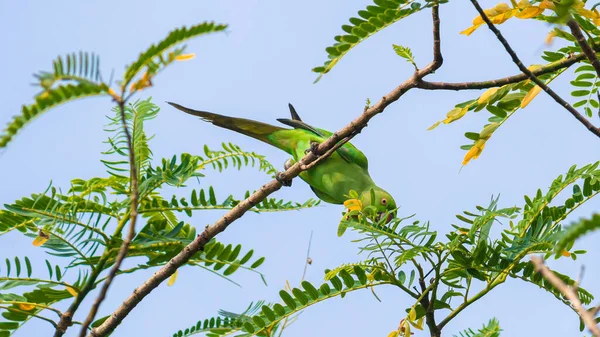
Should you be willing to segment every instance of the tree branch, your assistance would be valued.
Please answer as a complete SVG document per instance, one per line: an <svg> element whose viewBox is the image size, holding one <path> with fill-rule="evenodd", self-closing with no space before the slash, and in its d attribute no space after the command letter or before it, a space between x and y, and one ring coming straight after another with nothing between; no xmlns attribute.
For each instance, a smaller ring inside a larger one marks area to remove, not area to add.
<svg viewBox="0 0 600 337"><path fill-rule="evenodd" d="M578 44L580 45L583 53L587 58L590 62L596 71L599 77L600 75L600 62L597 57L596 53L588 43L580 28L579 24L572 17L567 23L568 27L570 28L571 32L576 39Z"/></svg>
<svg viewBox="0 0 600 337"><path fill-rule="evenodd" d="M430 82L421 80L417 86L417 88L428 90L453 90L457 91L462 90L471 90L484 89L516 83L523 81L529 78L524 72L519 74L503 78L484 81L452 83L448 82ZM558 61L549 64L531 71L536 76L551 73L564 68L567 68L576 63L580 62L586 58L586 54L579 54L573 56L564 58Z"/></svg>
<svg viewBox="0 0 600 337"><path fill-rule="evenodd" d="M567 102L538 78L526 67L523 64L507 41L500 32L490 20L479 4L477 0L470 0L482 18L486 23L491 31L495 34L497 38L511 57L513 61L523 73L527 75L527 77L535 83L558 103L568 111L591 132L600 138L600 128L595 127L590 121L583 116Z"/></svg>
<svg viewBox="0 0 600 337"><path fill-rule="evenodd" d="M242 201L212 225L206 227L202 233L164 266L134 291L106 321L90 332L89 336L97 337L105 336L114 330L139 302L161 283L165 280L184 264L209 241L246 213L252 207L263 200L269 195L282 187L281 181L273 180L260 188L246 199ZM430 74L439 68L443 61L441 53L439 28L440 22L439 18L438 5L434 5L432 10L433 22L434 57L432 62L422 69L416 72L407 80L394 89L387 95L382 98L373 106L363 111L361 115L352 121L346 126L321 143L315 150L310 152L280 175L280 180L290 180L299 175L303 168L319 158L315 153L326 153L345 137L351 137L359 130L366 126L368 121L376 115L383 112L387 106L396 101L409 90L416 87L420 79Z"/></svg>
<svg viewBox="0 0 600 337"><path fill-rule="evenodd" d="M574 290L566 285L562 280L555 275L548 267L544 265L544 261L540 258L532 255L531 260L535 266L535 270L538 272L569 300L573 306L575 308L593 336L600 337L600 328L596 323L594 315L583 308L582 304Z"/></svg>
<svg viewBox="0 0 600 337"><path fill-rule="evenodd" d="M129 219L129 228L127 236L122 243L114 264L110 270L108 275L105 280L99 294L94 302L88 315L82 325L79 335L79 337L85 337L88 331L88 328L93 321L98 311L99 307L105 298L108 290L110 286L129 250L129 246L135 235L135 229L138 213L139 196L138 179L138 174L135 154L132 137L127 125L125 113L125 101L120 101L119 103L122 126L126 137L129 155L130 177L130 191L131 199ZM120 234L118 229L116 235Z"/></svg>
<svg viewBox="0 0 600 337"><path fill-rule="evenodd" d="M86 319L83 323L79 335L83 337L88 331L89 327L96 315L100 305L105 298L112 281L118 272L121 264L128 252L129 246L135 235L135 227L137 219L138 211L139 190L138 185L138 175L135 155L132 137L127 126L125 112L125 105L127 100L121 99L124 95L115 98L120 109L120 115L122 124L126 138L129 153L130 175L130 196L131 204L129 212L129 230L127 236L121 245L114 264L106 277L103 285L98 296L94 302L90 311ZM107 249L98 263L96 270L90 277L86 285L81 290L74 301L66 312L60 316L60 320L56 327L54 337L61 337L72 324L72 317L87 294L94 288L96 279L109 257L110 249ZM121 232L127 221L127 216L118 225L113 236L120 236Z"/></svg>

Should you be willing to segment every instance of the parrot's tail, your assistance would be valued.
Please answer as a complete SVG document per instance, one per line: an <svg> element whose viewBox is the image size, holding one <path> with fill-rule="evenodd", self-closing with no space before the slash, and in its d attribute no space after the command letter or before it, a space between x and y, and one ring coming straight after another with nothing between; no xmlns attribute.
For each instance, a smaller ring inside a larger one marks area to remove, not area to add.
<svg viewBox="0 0 600 337"><path fill-rule="evenodd" d="M259 140L279 148L281 146L268 137L277 131L288 130L283 128L256 121L247 119L226 116L204 111L194 110L172 102L167 102L168 104L182 111L192 115L200 117L204 121L209 122L217 126L231 130Z"/></svg>

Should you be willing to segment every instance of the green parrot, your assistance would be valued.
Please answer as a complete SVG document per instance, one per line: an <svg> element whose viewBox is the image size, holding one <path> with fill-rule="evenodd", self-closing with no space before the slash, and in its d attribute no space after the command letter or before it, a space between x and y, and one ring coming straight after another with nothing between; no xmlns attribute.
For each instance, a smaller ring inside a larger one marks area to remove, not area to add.
<svg viewBox="0 0 600 337"><path fill-rule="evenodd" d="M353 190L357 192L363 207L371 205L375 207L381 217L388 213L387 223L393 219L396 208L395 200L389 193L375 184L368 172L368 161L365 155L352 144L347 142L319 164L299 174L300 178L306 182L319 199L332 204L342 204L348 199L349 191ZM302 158L309 151L332 135L329 131L311 126L302 121L293 106L289 104L292 119L277 119L280 123L293 127L293 129L285 128L247 119L225 116L209 112L194 110L171 102L167 103L182 111L200 118L217 126L231 130L259 140L285 151L293 157L285 162L284 166L286 170ZM289 186L291 182L282 181L278 179L282 184Z"/></svg>

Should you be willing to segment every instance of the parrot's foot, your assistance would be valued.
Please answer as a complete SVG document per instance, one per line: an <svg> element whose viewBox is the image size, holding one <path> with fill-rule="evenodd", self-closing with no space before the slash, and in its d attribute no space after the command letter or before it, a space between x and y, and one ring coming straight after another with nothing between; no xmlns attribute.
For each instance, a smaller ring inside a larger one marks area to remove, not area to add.
<svg viewBox="0 0 600 337"><path fill-rule="evenodd" d="M283 172L279 172L275 174L275 179L282 184L282 186L288 187L292 186L292 179L285 179L283 176Z"/></svg>
<svg viewBox="0 0 600 337"><path fill-rule="evenodd" d="M311 142L310 144L310 148L306 150L305 149L305 154L312 152L315 156L319 156L318 149L320 143L316 142Z"/></svg>

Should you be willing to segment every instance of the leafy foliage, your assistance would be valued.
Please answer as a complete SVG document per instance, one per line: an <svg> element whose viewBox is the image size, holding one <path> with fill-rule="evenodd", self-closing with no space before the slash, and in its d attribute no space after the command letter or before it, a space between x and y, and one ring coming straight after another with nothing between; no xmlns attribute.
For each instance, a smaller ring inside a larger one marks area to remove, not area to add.
<svg viewBox="0 0 600 337"><path fill-rule="evenodd" d="M83 289L92 289L104 281L99 275L114 264L122 241L119 229L127 225L129 218L130 173L127 159L129 151L121 124L120 110L116 109L115 116L109 118L109 150L103 153L107 157L102 161L108 169L109 177L95 177L87 180L74 179L67 193L51 185L42 193L34 194L6 205L0 212L0 235L16 230L32 239L34 246L38 246L49 254L65 260L62 264L54 266L47 261L48 279L32 277L33 271L29 257L6 260L6 268L0 269L0 291L0 310L4 319L0 324L0 336L11 334L32 317L41 319L56 327L56 321L43 315L47 311L61 313L51 306L57 302L77 296L76 300L82 300L89 290L78 296ZM118 272L123 275L162 266L196 238L196 228L177 217L181 211L189 215L200 210L233 208L240 200L230 196L218 203L213 186L203 189L192 189L190 198L164 197L160 192L164 186L185 187L190 178L200 179L204 185L205 176L202 171L210 167L220 172L226 169L253 166L270 175L274 174L274 167L261 155L244 151L234 144L223 144L223 150L212 151L205 146L203 156L185 154L162 160L161 164L152 167L151 137L144 132L144 125L158 114L159 108L147 98L125 106L124 113L125 124L132 136L132 145L139 174L141 226L130 246L126 259L141 258L136 266ZM254 250L243 249L239 244L226 244L213 239L187 262L187 266L204 269L237 285L231 276L241 269L256 273L266 282L258 269L266 258L255 256ZM310 199L302 203L269 198L254 207L253 211L259 213L302 209L318 205L317 201ZM233 325L236 321L228 318L221 321L208 322L205 328L211 330ZM74 270L70 277L65 277L68 270ZM116 232L110 234L109 229L114 227Z"/></svg>
<svg viewBox="0 0 600 337"><path fill-rule="evenodd" d="M5 270L0 269L0 310L5 321L0 326L0 336L7 336L11 334L32 317L43 319L53 324L52 320L39 315L43 311L57 311L52 305L61 300L73 297L78 293L81 285L85 281L86 275L80 273L75 282L70 284L62 280L64 272L58 265L54 266L46 259L46 265L48 269L48 279L32 277L33 269L29 258L22 259L15 257L13 261L5 259ZM18 293L12 293L17 289L22 291Z"/></svg>
<svg viewBox="0 0 600 337"><path fill-rule="evenodd" d="M140 213L147 213L167 211L185 212L188 216L192 216L192 211L198 210L221 209L231 209L237 205L240 201L231 195L221 202L217 201L216 193L211 185L206 193L205 189L196 190L192 190L191 196L188 200L184 197L178 198L174 195L169 201L158 197L150 197L145 199L142 203ZM298 210L304 208L314 207L321 202L310 198L303 203L295 203L274 198L267 198L252 208L253 211L260 212L264 212L290 210ZM251 195L248 190L244 196L244 200Z"/></svg>
<svg viewBox="0 0 600 337"><path fill-rule="evenodd" d="M132 142L136 156L136 163L138 174L143 175L148 167L152 157L152 153L148 145L149 138L143 131L143 126L145 122L156 117L160 111L159 107L151 103L149 98L125 106L125 120L132 138ZM128 152L126 135L122 127L121 115L119 107L115 107L113 111L116 115L109 117L109 123L104 131L110 132L113 136L109 138L107 142L111 147L103 154L110 155L117 154L121 156L123 160L117 161L102 161L108 169L109 174L113 175L120 178L127 179L118 172L124 172L128 170Z"/></svg>
<svg viewBox="0 0 600 337"><path fill-rule="evenodd" d="M502 330L499 325L498 319L493 318L486 324L481 328L476 331L471 330L473 329L468 329L462 332L460 332L458 336L463 337L499 337Z"/></svg>
<svg viewBox="0 0 600 337"><path fill-rule="evenodd" d="M198 321L196 324L190 327L173 334L173 337L185 337L197 334L205 333L208 336L216 336L229 334L239 330L244 322L241 320L235 319L231 319L228 317L214 317L212 318Z"/></svg>
<svg viewBox="0 0 600 337"><path fill-rule="evenodd" d="M233 167L238 169L238 170L245 166L250 166L254 167L257 163L259 166L259 171L265 172L267 174L274 177L277 171L273 165L267 161L264 157L253 152L245 152L237 145L230 143L222 143L223 150L211 150L205 144L204 149L204 154L206 158L202 157L199 157L199 165L202 169L210 164L213 169L217 169L221 173L223 169L227 169L230 162Z"/></svg>
<svg viewBox="0 0 600 337"><path fill-rule="evenodd" d="M146 66L146 80L173 61L184 52L184 48L177 48L165 55L164 53L170 49L189 39L208 33L223 31L227 28L227 25L217 24L210 22L204 22L190 27L182 27L174 30L169 33L166 38L159 42L150 46L147 50L141 53L137 60L126 68L124 76L124 86L127 86L138 73Z"/></svg>
<svg viewBox="0 0 600 337"><path fill-rule="evenodd" d="M193 37L225 30L226 26L207 22L174 30L163 40L151 46L126 68L118 93L102 81L98 56L82 52L59 57L53 63L53 71L34 74L42 92L36 95L34 104L24 107L0 136L0 147L4 147L25 124L40 114L60 104L79 98L104 95L118 103L106 129L110 134L104 163L109 176L73 180L66 194L51 185L43 192L20 199L0 210L0 235L14 230L33 239L33 245L66 262L55 265L45 260L48 276L43 279L27 257L8 258L0 266L0 308L4 321L0 322L0 337L9 336L31 318L41 319L56 327L56 321L42 315L49 311L61 314L53 305L64 299L82 300L88 292L102 282L101 273L112 266L122 241L121 231L128 223L131 186L127 142L122 123L131 135L140 185L140 228L131 245L127 258L141 257L139 264L118 273L125 274L162 266L197 236L196 227L179 218L182 212L191 217L194 212L212 209L231 209L241 201L232 195L220 198L212 185L204 183L204 170L209 166L220 173L225 169L252 166L272 176L277 171L263 156L243 150L231 143L223 143L222 149L212 150L205 146L202 155L182 153L155 163L144 125L158 114L159 108L148 99L128 103L133 94L153 85L154 76L172 63L193 58L181 43ZM241 315L221 310L219 316L204 320L173 335L179 337L203 333L209 336L238 335L272 336L279 333L303 310L315 304L356 290L369 289L377 299L374 286L387 285L398 288L414 300L405 309L406 315L390 336L411 336L411 329L420 329L437 314L439 330L468 306L486 295L509 277L537 285L565 304L571 305L555 287L536 273L526 257L530 254L576 259L585 250L572 250L577 239L599 227L599 216L579 221L563 230L563 224L572 212L600 193L600 162L578 168L574 166L553 181L545 193L540 189L532 196L526 196L522 207L500 207L498 198L492 198L488 205L457 215L459 222L442 238L428 223L395 217L397 210L381 217L374 207L353 206L344 213L338 227L339 237L349 229L357 233L360 253L367 255L363 260L344 264L325 272L325 282L318 286L304 279L298 287L279 291L280 303L253 302ZM491 136L518 110L527 107L542 89L527 80L488 89L476 98L458 104L431 128L457 121L470 113L485 110L491 114L481 131L464 133L471 143L462 147L466 152L463 165L479 157ZM443 0L376 0L341 29L346 33L335 37L336 43L326 49L329 60L312 70L321 76L327 73L354 47L372 35L425 8L447 2ZM494 23L500 24L512 18L533 19L560 25L573 16L591 40L600 35L600 13L585 8L582 1L555 2L534 0L501 4L485 11ZM188 267L201 268L237 284L230 276L241 269L257 273L265 257L254 257L254 250L213 239L187 262ZM573 105L590 117L599 106L597 76L588 61L583 60L575 71L572 94L578 101ZM548 37L562 39L567 45L555 51L545 51L542 57L548 64L529 68L550 67L582 53L574 37L559 26L554 26ZM299 203L270 198L251 209L256 212L296 210L319 205L314 199ZM493 319L477 331L466 329L460 337L498 336L501 330L497 320ZM193 177L204 185L169 198L161 192L164 187L187 187ZM410 48L393 44L394 52L418 69ZM564 73L563 69L538 76L549 84ZM577 293L583 304L590 304L594 296L578 286ZM463 34L469 35L484 23L479 16ZM577 282L570 277L554 272L567 285L574 286ZM569 188L573 188L564 202L557 202L558 196Z"/></svg>
<svg viewBox="0 0 600 337"><path fill-rule="evenodd" d="M596 111L600 105L597 98L598 96L598 77L593 67L587 63L578 67L575 71L579 75L570 83L575 89L570 93L574 97L581 99L572 105L576 108L583 107L585 113L589 118L593 117L592 107Z"/></svg>
<svg viewBox="0 0 600 337"><path fill-rule="evenodd" d="M413 65L417 70L417 66L414 57L410 48L405 47L398 45L392 44L393 48L397 55L403 58Z"/></svg>
<svg viewBox="0 0 600 337"><path fill-rule="evenodd" d="M77 99L95 96L106 96L117 102L124 102L135 93L152 85L152 79L157 73L176 61L190 59L190 54L184 56L185 46L179 46L182 42L201 35L209 33L223 31L228 26L209 22L205 22L191 27L184 27L171 31L165 39L156 44L151 45L146 51L140 54L139 58L126 69L121 89L119 94L102 81L99 56L92 53L82 52L69 54L64 57L58 57L53 63L53 72L43 71L34 75L38 85L44 90L35 96L35 103L23 106L20 115L14 117L0 136L0 148L5 147L24 126L39 115L61 104ZM128 90L127 86L143 68L147 69L142 76Z"/></svg>
<svg viewBox="0 0 600 337"><path fill-rule="evenodd" d="M478 158L483 150L487 142L493 135L517 110L525 108L540 92L540 87L528 80L521 82L488 89L480 96L476 99L469 100L458 104L451 110L447 113L446 118L433 124L428 130L432 130L441 124L449 124L459 120L465 116L469 111L478 112L484 109L491 114L488 120L489 123L484 125L480 132L466 132L465 137L470 140L473 144L464 145L460 148L468 151L463 160L463 165L468 164L470 160ZM554 73L540 75L539 78L548 84L564 71L560 70Z"/></svg>
<svg viewBox="0 0 600 337"><path fill-rule="evenodd" d="M43 71L33 76L38 80L38 85L45 90L49 90L56 84L63 81L74 82L77 84L100 85L103 83L100 68L100 57L92 53L80 51L79 53L68 54L64 57L58 57L53 62L53 71L49 72Z"/></svg>
<svg viewBox="0 0 600 337"><path fill-rule="evenodd" d="M280 326L284 320L315 304L338 296L343 298L348 293L360 289L371 288L392 282L385 274L376 272L371 274L366 270L356 266L353 275L343 270L331 278L328 283L323 283L318 287L307 281L301 283L302 289L294 287L291 291L281 290L279 294L283 304L277 303L270 305L255 306L255 310L247 311L241 315L236 315L237 325L210 330L207 336L225 335L238 331L251 335L264 336L272 335ZM178 332L172 336L188 336ZM195 333L199 333L197 328Z"/></svg>
<svg viewBox="0 0 600 337"><path fill-rule="evenodd" d="M431 7L435 3L442 3L447 1L438 1L428 0L422 1L400 0L374 0L374 4L368 6L363 10L358 11L358 17L353 17L349 19L350 25L342 25L342 29L346 35L339 35L334 38L336 43L326 49L329 60L326 61L323 66L313 68L313 72L320 74L315 82L319 81L322 76L330 71L339 61L343 57L354 47L372 35L386 28L396 22L411 15L416 13L425 8Z"/></svg>
<svg viewBox="0 0 600 337"><path fill-rule="evenodd" d="M104 85L80 83L76 85L71 84L63 85L45 91L36 97L35 103L28 105L24 105L21 110L21 114L14 117L5 130L0 135L0 148L5 147L24 125L28 123L36 117L50 109L67 102L82 98L101 95L107 93L108 87Z"/></svg>
<svg viewBox="0 0 600 337"><path fill-rule="evenodd" d="M461 225L452 225L454 229L445 235L445 240L440 240L429 224L411 220L412 216L401 218L397 217L387 222L387 216L379 216L373 206L364 207L351 202L339 225L338 234L343 235L350 229L361 235L356 241L359 245L360 253L367 255L367 259L359 262L347 263L325 272L326 283L319 286L304 280L299 287L280 291L281 303L264 305L259 313L245 317L234 326L208 332L209 336L239 333L261 336L272 336L285 318L298 313L314 304L339 296L343 298L348 291L370 289L375 297L374 286L384 284L396 287L415 300L404 310L407 314L390 336L409 335L412 329L423 329L427 315L435 315L439 326L444 326L469 305L483 297L510 277L535 285L551 294L564 304L570 306L569 301L549 282L536 273L527 256L535 253L554 256L555 244L563 238L562 223L572 211L596 195L600 188L600 162L578 168L574 166L552 182L546 193L538 190L534 197L525 196L524 207L499 207L499 197L492 198L487 206L477 206L475 211L466 211L456 216ZM460 333L460 337L487 336L498 336L501 330L496 319L492 319L478 331L468 329ZM583 304L590 304L595 297L586 290L577 286L577 293ZM566 200L555 205L558 195L570 187L574 190ZM555 271L556 275L569 286L577 282L568 276ZM575 258L586 251L574 251L557 255L556 258L568 257ZM507 226L499 232L493 228L507 222ZM470 293L470 289L479 289L477 293ZM351 191L349 197L356 197ZM583 188L578 184L583 181Z"/></svg>
<svg viewBox="0 0 600 337"><path fill-rule="evenodd" d="M589 219L583 219L571 225L558 234L558 241L555 248L559 255L568 247L573 245L576 240L589 233L600 229L600 214L595 214Z"/></svg>

